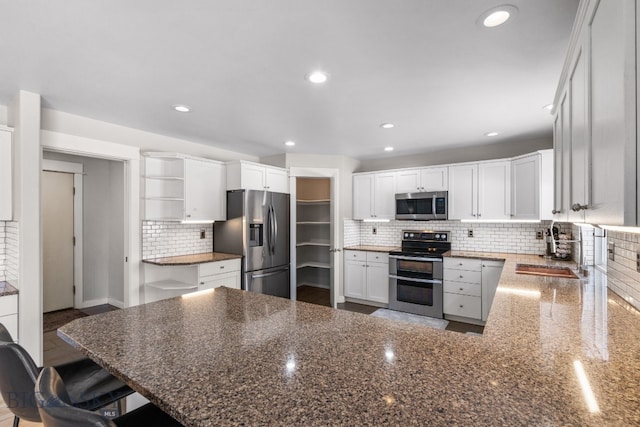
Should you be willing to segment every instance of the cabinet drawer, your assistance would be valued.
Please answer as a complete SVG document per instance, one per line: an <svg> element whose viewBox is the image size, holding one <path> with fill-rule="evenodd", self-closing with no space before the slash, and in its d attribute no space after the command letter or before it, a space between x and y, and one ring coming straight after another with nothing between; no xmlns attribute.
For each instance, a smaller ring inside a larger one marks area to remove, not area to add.
<svg viewBox="0 0 640 427"><path fill-rule="evenodd" d="M3 316L12 314L16 314L18 310L18 300L17 302L18 295L10 295L6 296L0 297L0 316Z"/></svg>
<svg viewBox="0 0 640 427"><path fill-rule="evenodd" d="M363 251L358 251L348 250L350 251L345 251L345 261L350 260L366 261L367 259L367 253Z"/></svg>
<svg viewBox="0 0 640 427"><path fill-rule="evenodd" d="M481 271L482 264L482 260L478 259L462 258L455 258L445 257L443 260L443 267L446 269L452 269L474 271Z"/></svg>
<svg viewBox="0 0 640 427"><path fill-rule="evenodd" d="M481 285L482 281L482 271L455 270L445 269L443 273L445 283L446 282L459 282L475 284Z"/></svg>
<svg viewBox="0 0 640 427"><path fill-rule="evenodd" d="M377 252L366 252L366 258L367 262L373 262L384 263L388 264L389 257L389 253Z"/></svg>
<svg viewBox="0 0 640 427"><path fill-rule="evenodd" d="M199 290L203 290L215 288L222 286L231 288L240 289L240 272L228 272L230 273L218 274L210 276L202 277L199 283Z"/></svg>
<svg viewBox="0 0 640 427"><path fill-rule="evenodd" d="M240 259L229 259L231 260L217 261L219 262L204 263L199 265L199 277L209 276L210 275L219 274L236 271L240 271Z"/></svg>
<svg viewBox="0 0 640 427"><path fill-rule="evenodd" d="M443 293L443 310L445 314L453 315L476 319L481 319L481 299L480 297L448 293Z"/></svg>
<svg viewBox="0 0 640 427"><path fill-rule="evenodd" d="M18 318L17 314L11 314L13 315L0 316L0 322L4 325L14 341L17 342L19 337L18 336Z"/></svg>
<svg viewBox="0 0 640 427"><path fill-rule="evenodd" d="M453 282L449 282L445 281L443 286L444 292L449 293L480 297L481 295L482 285L473 283Z"/></svg>

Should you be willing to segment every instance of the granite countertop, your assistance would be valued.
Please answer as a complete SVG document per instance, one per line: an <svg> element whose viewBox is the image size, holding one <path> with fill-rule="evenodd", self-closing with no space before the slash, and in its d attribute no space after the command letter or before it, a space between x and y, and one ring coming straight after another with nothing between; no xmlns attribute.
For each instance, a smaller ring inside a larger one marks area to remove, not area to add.
<svg viewBox="0 0 640 427"><path fill-rule="evenodd" d="M147 263L162 266L192 265L204 263L222 261L232 259L239 259L243 257L240 255L215 252L210 253L206 253L186 255L148 259L142 260L143 263Z"/></svg>
<svg viewBox="0 0 640 427"><path fill-rule="evenodd" d="M606 275L596 272L581 280L515 274L515 263L544 264L543 260L533 255L489 254L506 262L483 336L473 336L231 289L221 288L189 297L180 297L76 320L59 329L58 335L188 426L236 425L564 425L587 426L640 425L640 375L638 369L640 350L640 313L606 288ZM595 399L590 403L584 396L579 373L584 372Z"/></svg>
<svg viewBox="0 0 640 427"><path fill-rule="evenodd" d="M18 290L7 282L3 281L0 281L0 297L18 294Z"/></svg>
<svg viewBox="0 0 640 427"><path fill-rule="evenodd" d="M356 245L354 246L344 247L343 250L369 251L372 252L388 252L399 250L401 249L399 247L383 246L376 246L360 245Z"/></svg>

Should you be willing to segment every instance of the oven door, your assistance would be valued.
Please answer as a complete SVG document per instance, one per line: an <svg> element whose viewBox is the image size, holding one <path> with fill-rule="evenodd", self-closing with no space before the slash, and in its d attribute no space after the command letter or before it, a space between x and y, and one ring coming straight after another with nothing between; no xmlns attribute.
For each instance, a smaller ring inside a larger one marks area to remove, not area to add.
<svg viewBox="0 0 640 427"><path fill-rule="evenodd" d="M443 295L442 272L442 258L430 258L390 255L390 270L389 279L390 289L389 308L395 310L433 317L443 318Z"/></svg>

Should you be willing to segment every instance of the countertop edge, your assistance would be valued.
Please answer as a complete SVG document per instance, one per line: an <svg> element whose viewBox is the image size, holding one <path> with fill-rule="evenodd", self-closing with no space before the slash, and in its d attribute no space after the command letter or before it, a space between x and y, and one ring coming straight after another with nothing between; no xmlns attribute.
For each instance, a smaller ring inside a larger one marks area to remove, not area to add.
<svg viewBox="0 0 640 427"><path fill-rule="evenodd" d="M241 259L243 255L215 252L207 253L182 255L167 257L144 259L143 258L142 263L160 266L183 266L204 264L205 263L216 262L234 259Z"/></svg>
<svg viewBox="0 0 640 427"><path fill-rule="evenodd" d="M6 296L17 295L19 292L19 290L6 281L0 281L0 297Z"/></svg>

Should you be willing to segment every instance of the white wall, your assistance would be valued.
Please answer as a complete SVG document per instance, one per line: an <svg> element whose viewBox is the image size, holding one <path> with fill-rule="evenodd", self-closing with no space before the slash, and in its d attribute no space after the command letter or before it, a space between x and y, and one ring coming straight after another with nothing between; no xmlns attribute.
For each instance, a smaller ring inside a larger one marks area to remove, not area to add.
<svg viewBox="0 0 640 427"><path fill-rule="evenodd" d="M422 166L457 163L463 162L488 160L513 157L533 152L539 150L553 148L553 141L551 136L544 138L518 141L516 140L479 146L459 147L411 155L361 160L357 172L362 172Z"/></svg>
<svg viewBox="0 0 640 427"><path fill-rule="evenodd" d="M7 110L7 106L1 105L0 106L0 125L7 125L7 115L8 111Z"/></svg>
<svg viewBox="0 0 640 427"><path fill-rule="evenodd" d="M50 109L42 109L42 129L78 136L128 145L138 147L143 151L155 151L176 152L223 161L242 159L244 160L257 161L258 157L232 151L228 149L224 149L197 143L131 128Z"/></svg>
<svg viewBox="0 0 640 427"><path fill-rule="evenodd" d="M109 302L118 306L123 305L124 293L124 268L123 263L125 254L124 231L124 166L122 162L57 153L44 151L43 159L57 160L83 164L84 171L83 182L83 280L83 300L90 305L103 304Z"/></svg>

